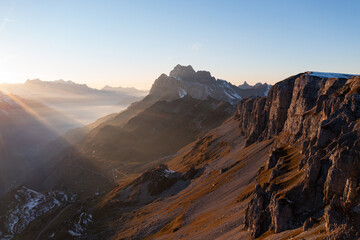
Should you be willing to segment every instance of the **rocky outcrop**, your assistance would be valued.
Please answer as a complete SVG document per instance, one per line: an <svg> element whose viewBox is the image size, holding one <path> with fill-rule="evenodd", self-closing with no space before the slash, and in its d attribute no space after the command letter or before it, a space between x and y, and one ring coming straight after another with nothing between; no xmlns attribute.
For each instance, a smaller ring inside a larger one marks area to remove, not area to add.
<svg viewBox="0 0 360 240"><path fill-rule="evenodd" d="M271 88L267 98L260 98L244 99L239 103L237 113L234 118L238 120L241 133L247 137L247 145L266 139L275 138L275 150L270 154L266 169L272 171L268 182L269 186L262 189L266 198L254 194L247 211L253 214L248 214L245 224L252 232L253 237L259 236L263 232L266 221L271 221L270 228L277 232L297 227L305 223L308 227L312 218L317 218L322 209L326 209L325 219L328 230L343 229L335 239L343 239L339 236L348 236L351 240L359 230L359 217L356 208L359 200L360 150L360 77L345 75L308 72L287 79L275 85ZM278 191L270 191L276 188L274 182L281 174L281 165L279 161L282 157L279 151L282 146L293 146L301 150L301 154L304 156L298 166L298 171L304 172L305 178L287 190L282 194L289 195L288 201L276 196ZM259 221L258 217L254 219L251 215L265 210L271 215L270 219ZM260 211L257 203L261 199L267 199L264 206ZM305 210L303 216L297 216L296 211ZM295 199L291 198L292 192L298 193ZM292 222L295 218L298 222Z"/></svg>
<svg viewBox="0 0 360 240"><path fill-rule="evenodd" d="M263 132L265 130L268 119L268 117L265 113L265 109L266 98L262 98L258 97L259 98L249 98L242 101L238 104L237 112L236 112L235 116L239 121L239 127L243 135L247 136L247 146L255 142Z"/></svg>
<svg viewBox="0 0 360 240"><path fill-rule="evenodd" d="M189 180L199 176L202 172L202 170L193 168L184 173L176 172L168 169L168 165L162 164L160 166L150 169L146 171L141 175L137 178L129 183L121 189L115 197L113 201L114 202L120 203L128 205L140 204L144 204L152 201L162 196L174 194L185 188L189 184Z"/></svg>
<svg viewBox="0 0 360 240"><path fill-rule="evenodd" d="M22 186L9 193L0 200L0 239L13 239L14 235L18 234L25 230L28 225L37 218L45 214L55 208L65 204L74 200L74 196L68 195L60 191L54 191L43 193L37 192L24 186Z"/></svg>

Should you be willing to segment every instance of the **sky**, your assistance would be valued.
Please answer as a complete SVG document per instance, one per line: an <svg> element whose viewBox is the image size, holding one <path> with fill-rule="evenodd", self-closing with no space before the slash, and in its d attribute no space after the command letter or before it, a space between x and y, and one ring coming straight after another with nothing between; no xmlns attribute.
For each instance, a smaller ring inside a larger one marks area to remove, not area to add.
<svg viewBox="0 0 360 240"><path fill-rule="evenodd" d="M360 73L360 1L316 0L233 0L187 0L175 1L169 0L135 1L109 0L63 0L59 1L37 0L0 0L0 82L20 83L30 79L39 78L47 81L61 79L87 84L92 87L100 88L106 85L128 87L132 86L142 89L149 89L154 80L162 73L168 74L177 64L192 65L195 70L206 70L211 72L214 77L224 79L234 84L264 82L273 84L291 75L306 71L317 71L351 73L355 74Z"/></svg>

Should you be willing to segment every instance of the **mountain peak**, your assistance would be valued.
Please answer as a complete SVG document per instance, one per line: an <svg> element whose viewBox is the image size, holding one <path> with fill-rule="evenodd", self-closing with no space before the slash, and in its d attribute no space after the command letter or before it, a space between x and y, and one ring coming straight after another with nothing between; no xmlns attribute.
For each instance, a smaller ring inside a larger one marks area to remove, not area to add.
<svg viewBox="0 0 360 240"><path fill-rule="evenodd" d="M238 86L239 88L244 89L248 89L254 87L250 85L246 82L245 80L243 84Z"/></svg>
<svg viewBox="0 0 360 240"><path fill-rule="evenodd" d="M232 104L235 104L244 97L255 96L267 96L268 87L266 84L262 87L251 89L252 87L245 82L249 90L242 89L224 80L219 79L217 80L207 71L195 71L191 65L186 66L176 65L174 69L170 72L169 77L165 74L160 75L158 79L156 79L150 91L150 95L155 96L160 99L165 100L171 100L179 98L183 98L186 94L197 99L205 99L209 96L219 101L228 102Z"/></svg>
<svg viewBox="0 0 360 240"><path fill-rule="evenodd" d="M172 71L171 71L169 76L171 77L178 78L185 78L191 76L192 76L196 73L192 66L191 65L185 66L183 66L179 64L177 65L176 65Z"/></svg>

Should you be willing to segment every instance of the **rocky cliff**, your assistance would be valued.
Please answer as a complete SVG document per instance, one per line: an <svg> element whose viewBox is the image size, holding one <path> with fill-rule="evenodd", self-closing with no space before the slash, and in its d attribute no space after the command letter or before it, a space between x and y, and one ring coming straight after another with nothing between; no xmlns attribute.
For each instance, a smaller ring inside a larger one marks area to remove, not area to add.
<svg viewBox="0 0 360 240"><path fill-rule="evenodd" d="M359 207L360 141L360 77L338 74L330 74L307 72L289 78L275 85L271 88L267 98L257 98L245 99L239 103L237 113L234 117L238 122L242 134L247 137L246 144L250 145L257 141L274 138L275 143L269 157L267 167L259 172L259 176L267 171L271 174L270 178L263 182L259 182L247 210L245 224L251 231L253 237L257 237L269 230L279 232L301 226L307 227L323 217L326 223L326 231L336 231L336 239L358 239L360 214ZM291 146L298 149L302 157L294 173L304 173L298 179L297 183L285 190L278 184L272 180L281 175L286 162L284 146Z"/></svg>

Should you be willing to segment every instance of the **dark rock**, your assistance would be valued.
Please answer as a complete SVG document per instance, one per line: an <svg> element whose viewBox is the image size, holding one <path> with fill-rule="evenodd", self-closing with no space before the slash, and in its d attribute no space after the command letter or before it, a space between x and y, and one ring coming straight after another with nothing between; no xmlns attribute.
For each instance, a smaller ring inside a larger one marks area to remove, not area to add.
<svg viewBox="0 0 360 240"><path fill-rule="evenodd" d="M294 217L293 212L293 208L294 202L286 198L279 199L274 196L276 195L273 195L272 199L271 197L269 208L271 216L272 229L277 233L281 232L285 230L290 229L292 228L294 224L293 221Z"/></svg>
<svg viewBox="0 0 360 240"><path fill-rule="evenodd" d="M275 167L275 166L277 163L280 157L281 157L285 154L284 153L283 149L279 148L281 149L275 149L275 150L271 152L270 156L267 162L267 169L271 169L271 168Z"/></svg>
<svg viewBox="0 0 360 240"><path fill-rule="evenodd" d="M251 236L253 239L258 237L268 230L268 229L270 222L269 212L266 210L266 206L268 201L266 195L264 191L260 185L257 185L251 201L249 205L246 210L245 217L245 228L251 231Z"/></svg>
<svg viewBox="0 0 360 240"><path fill-rule="evenodd" d="M342 239L344 235L352 239L360 233L360 211L358 205L360 201L360 189L359 185L360 167L360 77L353 77L340 74L338 79L310 72L291 77L273 86L270 90L267 98L244 99L238 104L238 108L235 118L239 123L240 132L247 138L246 147L255 142L275 137L275 146L293 146L299 148L304 156L297 169L305 172L305 179L281 194L286 197L282 198L276 197L277 187L273 184L258 188L247 208L245 222L253 237L259 236L271 227L276 233L303 225L305 231L314 224L314 216L323 212L327 231L335 230L340 233L333 239ZM280 150L276 148L270 154L266 166L267 170L272 169L269 184L283 174L283 165ZM263 217L263 213L271 214L271 218Z"/></svg>
<svg viewBox="0 0 360 240"><path fill-rule="evenodd" d="M183 175L183 179L190 180L198 177L204 172L204 168L197 168L197 169L193 166Z"/></svg>
<svg viewBox="0 0 360 240"><path fill-rule="evenodd" d="M340 197L336 195L334 195L328 207L326 207L324 216L326 224L325 226L327 231L329 231L333 230L341 225L345 223L345 213L341 205Z"/></svg>
<svg viewBox="0 0 360 240"><path fill-rule="evenodd" d="M308 218L304 223L303 227L303 231L306 231L311 228L317 223L319 222L316 218L312 217Z"/></svg>

